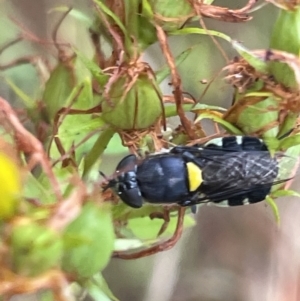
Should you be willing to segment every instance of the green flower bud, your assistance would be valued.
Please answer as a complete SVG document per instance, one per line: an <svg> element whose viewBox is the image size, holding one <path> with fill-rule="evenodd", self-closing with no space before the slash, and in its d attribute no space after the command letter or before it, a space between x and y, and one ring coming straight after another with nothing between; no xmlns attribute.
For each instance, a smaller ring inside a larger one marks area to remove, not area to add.
<svg viewBox="0 0 300 301"><path fill-rule="evenodd" d="M104 99L102 103L102 118L109 124L118 129L125 130L136 130L148 128L156 122L162 113L162 103L160 90L157 84L154 80L154 76L150 73L148 65L144 65L142 71L135 70L135 67L130 67L122 72L120 76L112 85L110 89L108 99Z"/></svg>

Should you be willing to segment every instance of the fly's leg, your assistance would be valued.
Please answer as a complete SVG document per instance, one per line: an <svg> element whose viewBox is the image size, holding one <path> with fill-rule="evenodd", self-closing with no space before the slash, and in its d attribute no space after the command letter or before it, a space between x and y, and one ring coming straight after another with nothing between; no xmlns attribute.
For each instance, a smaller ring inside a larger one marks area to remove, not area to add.
<svg viewBox="0 0 300 301"><path fill-rule="evenodd" d="M163 223L157 235L157 237L158 237L164 233L168 226L170 221L170 211L169 207L164 207L163 210L163 212L155 212L151 213L149 217L152 219L156 218L163 219L164 222Z"/></svg>
<svg viewBox="0 0 300 301"><path fill-rule="evenodd" d="M186 209L183 207L179 207L178 210L178 218L176 228L174 233L172 237L169 239L153 246L134 253L127 253L122 251L120 252L114 252L113 257L118 258L125 259L127 260L140 258L148 256L164 251L171 249L177 242L180 238L182 234L183 228L183 224L185 212Z"/></svg>

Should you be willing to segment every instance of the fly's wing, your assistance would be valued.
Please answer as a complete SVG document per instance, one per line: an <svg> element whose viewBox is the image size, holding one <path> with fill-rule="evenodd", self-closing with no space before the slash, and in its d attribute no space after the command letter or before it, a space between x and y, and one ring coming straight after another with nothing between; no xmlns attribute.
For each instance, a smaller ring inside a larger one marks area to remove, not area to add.
<svg viewBox="0 0 300 301"><path fill-rule="evenodd" d="M274 183L274 188L273 186L272 191L278 190L279 189L283 187L284 182L291 180L298 175L299 171L299 157L294 157L287 152L284 153L278 153L275 155L277 158L279 170L276 180L276 181L280 183Z"/></svg>
<svg viewBox="0 0 300 301"><path fill-rule="evenodd" d="M229 152L225 153L222 149L221 155L213 155L201 166L203 179L203 182L198 191L194 196L192 201L196 203L211 202L221 205L233 206L249 204L263 201L270 192L272 185L284 182L289 178L282 179L279 175L279 159L276 155L273 159L268 151L249 151ZM196 158L200 161L200 156Z"/></svg>

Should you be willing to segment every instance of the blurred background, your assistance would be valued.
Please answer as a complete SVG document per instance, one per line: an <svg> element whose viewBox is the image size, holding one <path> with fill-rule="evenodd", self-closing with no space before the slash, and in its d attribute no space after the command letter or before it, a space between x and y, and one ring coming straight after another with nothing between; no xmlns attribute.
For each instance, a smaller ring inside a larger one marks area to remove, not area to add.
<svg viewBox="0 0 300 301"><path fill-rule="evenodd" d="M264 203L238 208L221 208L210 206L201 207L195 217L197 224L194 228L187 230L177 245L171 250L146 258L129 261L113 259L105 270L104 275L113 293L122 301L284 301L300 301L300 201L295 198L282 198L277 201L280 211L281 222L278 226L271 211ZM59 7L71 6L91 17L92 13L89 1L63 0L0 0L0 47L15 37L19 31L18 25L31 32L40 39L49 40L54 26L61 15ZM206 86L199 82L204 79L210 80L225 66L225 60L215 46L210 37L191 35L187 37L171 37L169 41L175 56L192 45L193 50L190 56L179 68L183 83L183 90L199 99ZM268 47L270 32L278 10L270 4L253 13L253 18L250 22L235 24L205 20L208 29L218 30L241 42L250 49L260 49ZM59 31L59 40L72 44L88 55L92 55L92 48L86 34L88 29L84 21L68 15ZM49 64L54 64L55 48L46 44L23 42L12 47L0 54L0 66L4 65L8 62L31 53L47 58ZM38 77L33 67L28 64L8 69L2 68L1 74L8 78L29 95L33 97L39 94ZM227 107L231 104L233 90L218 76L200 102ZM119 159L124 155L124 148L117 149L119 142L117 136L112 142L115 146L106 153L107 159L102 171L112 173ZM165 62L157 45L152 45L145 54L145 58L156 70ZM21 103L2 76L0 80L0 94L16 106ZM215 5L237 8L243 7L246 1L223 1L214 1ZM220 45L231 60L236 54L228 43L220 40ZM166 80L163 85L164 94L171 94L171 89ZM298 177L292 187L297 189Z"/></svg>

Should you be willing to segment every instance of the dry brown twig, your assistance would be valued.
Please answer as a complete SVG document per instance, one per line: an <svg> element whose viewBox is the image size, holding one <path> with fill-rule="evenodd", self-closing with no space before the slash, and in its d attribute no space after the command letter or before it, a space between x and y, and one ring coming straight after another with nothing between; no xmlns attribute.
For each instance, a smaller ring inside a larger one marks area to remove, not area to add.
<svg viewBox="0 0 300 301"><path fill-rule="evenodd" d="M221 7L208 4L205 4L200 1L190 0L191 5L193 6L197 14L206 17L227 22L243 22L248 21L252 19L253 18L247 14L251 10L258 0L249 0L248 2L243 8L235 10L230 9L226 7Z"/></svg>
<svg viewBox="0 0 300 301"><path fill-rule="evenodd" d="M75 219L80 213L83 201L84 201L87 195L86 187L82 181L75 175L71 180L73 183L74 187L76 187L69 197L65 199L56 206L53 212L51 217L47 223L50 228L58 232L63 231L67 225Z"/></svg>
<svg viewBox="0 0 300 301"><path fill-rule="evenodd" d="M115 65L118 59L121 64L123 62L124 48L125 50L124 44L121 37L117 31L112 26L107 19L105 15L100 8L96 5L94 5L94 6L96 10L99 14L100 18L113 38L113 43L116 45L113 45L113 49L116 50L112 55L113 57L114 55L114 63Z"/></svg>
<svg viewBox="0 0 300 301"><path fill-rule="evenodd" d="M192 128L191 123L185 115L182 105L183 101L183 97L181 79L177 70L174 58L167 42L167 37L164 31L159 25L155 25L159 42L163 53L171 71L172 84L174 88L174 96L176 103L177 111L180 118L182 124L188 135L192 140L197 138Z"/></svg>
<svg viewBox="0 0 300 301"><path fill-rule="evenodd" d="M41 45L46 45L46 46L55 44L54 43L54 42L50 40L44 40L38 37L27 28L26 28L24 24L23 24L17 19L13 17L10 17L10 18L17 26L20 31L21 31L20 36L23 39L21 40L26 40L28 41L37 43ZM56 42L57 43L61 46L63 46L70 47L70 43Z"/></svg>
<svg viewBox="0 0 300 301"><path fill-rule="evenodd" d="M31 155L27 168L31 169L39 163L40 163L45 173L48 177L52 185L52 188L56 196L58 201L62 201L62 195L60 189L59 184L52 170L50 161L43 148L43 146L39 140L33 135L28 131L26 130L19 120L15 112L6 100L0 97L0 123L8 123L12 130L14 134L15 140L19 150L27 154Z"/></svg>
<svg viewBox="0 0 300 301"><path fill-rule="evenodd" d="M56 270L52 270L38 277L32 278L28 278L21 276L15 275L8 271L2 269L0 273L0 296L9 298L19 294L26 294L35 293L40 290L51 289L54 294L55 300L60 301L67 301L74 300L69 291L68 293L69 282L61 271Z"/></svg>

